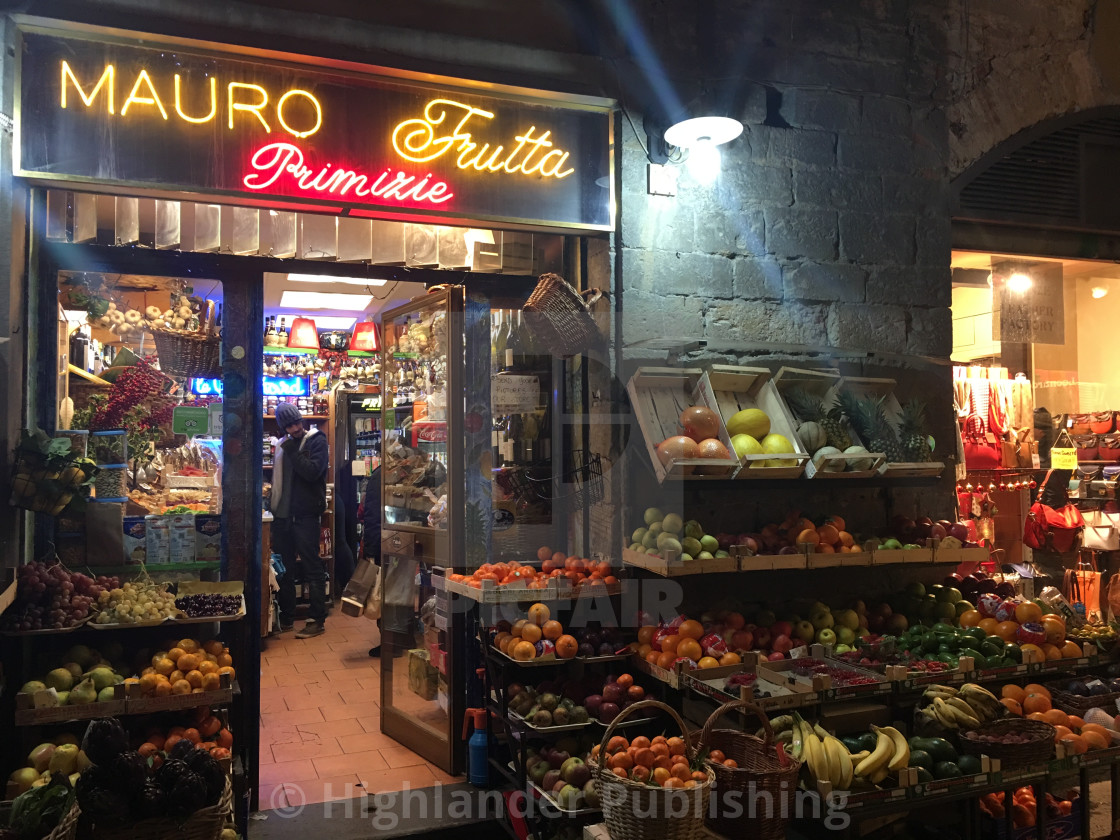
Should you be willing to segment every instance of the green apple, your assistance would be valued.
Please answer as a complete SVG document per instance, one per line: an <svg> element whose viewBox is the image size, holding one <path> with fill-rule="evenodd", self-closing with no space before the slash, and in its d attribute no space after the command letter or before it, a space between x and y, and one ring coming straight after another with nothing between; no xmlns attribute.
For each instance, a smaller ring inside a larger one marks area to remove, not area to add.
<svg viewBox="0 0 1120 840"><path fill-rule="evenodd" d="M641 543L648 529L644 527L640 527L634 531L631 538L633 543Z"/></svg>
<svg viewBox="0 0 1120 840"><path fill-rule="evenodd" d="M704 530L698 521L694 520L690 520L684 524L684 532L685 536L699 539L704 536Z"/></svg>
<svg viewBox="0 0 1120 840"><path fill-rule="evenodd" d="M644 520L647 526L657 522L659 522L665 517L659 509L651 507L644 512Z"/></svg>
<svg viewBox="0 0 1120 840"><path fill-rule="evenodd" d="M682 549L679 541L671 535L661 535L666 537L666 539L658 541L657 549L662 552L667 553L671 552L676 553L681 553Z"/></svg>
<svg viewBox="0 0 1120 840"><path fill-rule="evenodd" d="M855 642L856 636L854 629L850 628L847 626L840 626L835 629L836 637L840 645L849 646Z"/></svg>
<svg viewBox="0 0 1120 840"><path fill-rule="evenodd" d="M710 552L706 551L702 551L697 555L697 559L705 560L706 559L714 559L714 555Z"/></svg>
<svg viewBox="0 0 1120 840"><path fill-rule="evenodd" d="M890 538L883 543L882 548L885 550L901 550L903 546L899 540L892 538Z"/></svg>
<svg viewBox="0 0 1120 840"><path fill-rule="evenodd" d="M681 554L679 558L682 562L685 561L691 561L695 559L691 554L686 552Z"/></svg>
<svg viewBox="0 0 1120 840"><path fill-rule="evenodd" d="M830 646L836 644L837 640L836 633L830 628L819 629L816 637L816 641L821 644Z"/></svg>
<svg viewBox="0 0 1120 840"><path fill-rule="evenodd" d="M808 643L812 642L816 633L816 629L811 622L805 620L801 620L794 625L793 636L803 642Z"/></svg>
<svg viewBox="0 0 1120 840"><path fill-rule="evenodd" d="M656 547L658 533L657 534L648 530L642 541L642 545L648 549Z"/></svg>
<svg viewBox="0 0 1120 840"><path fill-rule="evenodd" d="M854 649L850 645L843 643L839 643L834 649L835 654L841 654L850 652Z"/></svg>
<svg viewBox="0 0 1120 840"><path fill-rule="evenodd" d="M718 559L727 558L731 555L726 551L720 550L716 551L714 556Z"/></svg>
<svg viewBox="0 0 1120 840"><path fill-rule="evenodd" d="M847 609L834 614L836 626L842 626L854 631L859 625L859 615L852 609Z"/></svg>
<svg viewBox="0 0 1120 840"><path fill-rule="evenodd" d="M700 538L700 542L703 549L709 552L714 552L719 550L719 545L718 541L714 536L706 534Z"/></svg>
<svg viewBox="0 0 1120 840"><path fill-rule="evenodd" d="M643 548L644 548L640 542L634 542L629 546L630 550L634 551L638 551Z"/></svg>
<svg viewBox="0 0 1120 840"><path fill-rule="evenodd" d="M912 581L907 583L904 589L904 593L912 597L920 599L925 597L926 593L926 588L920 581Z"/></svg>
<svg viewBox="0 0 1120 840"><path fill-rule="evenodd" d="M663 532L663 527L661 522L654 522L656 523L651 523L648 529L648 533L654 534L655 536Z"/></svg>
<svg viewBox="0 0 1120 840"><path fill-rule="evenodd" d="M819 612L811 615L810 620L814 627L819 631L832 628L835 623L833 615L829 612Z"/></svg>
<svg viewBox="0 0 1120 840"><path fill-rule="evenodd" d="M661 530L675 534L680 534L684 526L682 518L679 514L671 513L665 516L661 523Z"/></svg>
<svg viewBox="0 0 1120 840"><path fill-rule="evenodd" d="M685 537L681 542L684 551L695 557L697 555L704 549L699 539L692 537Z"/></svg>

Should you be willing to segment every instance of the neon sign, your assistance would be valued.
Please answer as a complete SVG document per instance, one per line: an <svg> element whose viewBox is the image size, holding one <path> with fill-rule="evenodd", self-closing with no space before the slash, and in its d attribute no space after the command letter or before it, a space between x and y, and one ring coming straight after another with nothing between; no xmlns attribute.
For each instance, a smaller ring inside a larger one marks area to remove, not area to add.
<svg viewBox="0 0 1120 840"><path fill-rule="evenodd" d="M307 396L309 392L309 378L299 376L286 378L262 376L262 392L264 396L286 397L291 396ZM219 396L223 394L223 382L219 379L192 379L190 392L202 396Z"/></svg>
<svg viewBox="0 0 1120 840"><path fill-rule="evenodd" d="M248 189L256 191L269 189L283 176L290 176L300 190L343 196L352 190L355 197L424 202L439 205L454 197L444 181L433 181L430 173L419 179L398 170L394 175L391 167L387 167L371 182L371 176L356 171L339 168L330 171L333 165L329 163L322 165L317 171L305 165L303 152L292 143L271 143L260 148L251 156L250 165L254 171L244 176L242 183Z"/></svg>
<svg viewBox="0 0 1120 840"><path fill-rule="evenodd" d="M505 148L499 144L491 152L489 143L478 144L473 141L471 133L464 130L469 120L476 116L489 120L494 119L495 113L452 100L443 98L430 100L424 108L423 117L400 122L393 131L393 147L400 156L413 162L427 162L437 159L457 146L456 167L491 173L503 172L563 179L575 172L574 168L561 169L571 154L560 149L552 149L534 162L533 158L542 148L549 148L554 145L549 139L551 132L547 130L535 137L536 125L515 136L517 144L504 158ZM436 130L447 118L449 109L463 113L451 133L439 135Z"/></svg>

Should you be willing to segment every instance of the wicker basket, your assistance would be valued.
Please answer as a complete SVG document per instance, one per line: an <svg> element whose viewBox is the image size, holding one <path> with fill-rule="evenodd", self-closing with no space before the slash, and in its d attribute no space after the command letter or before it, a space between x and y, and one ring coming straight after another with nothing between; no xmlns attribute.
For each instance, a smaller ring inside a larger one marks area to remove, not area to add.
<svg viewBox="0 0 1120 840"><path fill-rule="evenodd" d="M583 296L557 274L548 273L540 276L537 285L524 306L525 318L551 352L560 356L572 356L584 352L601 336ZM590 291L587 295L598 295L598 291Z"/></svg>
<svg viewBox="0 0 1120 840"><path fill-rule="evenodd" d="M220 337L208 334L152 329L158 355L161 371L175 377L190 378L215 378L221 375L220 360Z"/></svg>
<svg viewBox="0 0 1120 840"><path fill-rule="evenodd" d="M1066 683L1051 683L1045 686L1050 690L1054 706L1068 713L1083 717L1085 712L1092 708L1101 708L1115 710L1117 701L1120 697L1120 692L1111 692L1106 694L1093 696L1085 696L1075 695L1060 688Z"/></svg>
<svg viewBox="0 0 1120 840"><path fill-rule="evenodd" d="M960 733L959 742L962 753L976 755L987 755L1009 766L1020 767L1044 764L1054 755L1055 728L1046 722L1014 718L1007 718L978 728ZM976 740L978 735L1003 735L1008 734L1025 735L1030 738L1029 742L1012 744L993 743Z"/></svg>
<svg viewBox="0 0 1120 840"><path fill-rule="evenodd" d="M181 824L170 818L152 818L112 827L83 826L82 840L166 840L171 837L177 840L217 840L226 824L232 819L233 796L231 783L227 777L224 791L217 804L198 810Z"/></svg>
<svg viewBox="0 0 1120 840"><path fill-rule="evenodd" d="M720 706L707 720L699 738L698 748L701 752L717 750L738 763L739 768L732 768L716 763L709 764L716 781L717 795L721 800L734 791L737 804L727 800L727 805L741 811L741 816L732 817L722 816L722 808L712 808L707 820L708 827L725 838L746 837L759 840L780 840L785 837L790 815L794 813L794 799L801 762L789 756L787 765L783 766L776 751L772 728L766 715L758 706L748 701L732 701ZM743 708L758 717L763 723L765 739L737 730L712 728L727 711Z"/></svg>
<svg viewBox="0 0 1120 840"><path fill-rule="evenodd" d="M707 837L704 820L715 777L709 768L708 780L688 789L668 789L624 779L607 770L604 761L593 765L593 779L607 829L611 840L700 840ZM650 710L660 710L671 716L687 740L687 728L677 712L667 705L656 700L642 700L622 711L606 729L599 747L599 755L604 755L608 744L618 724L633 713ZM696 757L696 750L689 745L685 751L691 763Z"/></svg>
<svg viewBox="0 0 1120 840"><path fill-rule="evenodd" d="M53 830L42 840L74 840L76 834L80 816L80 809L75 802ZM0 806L0 824L7 825L10 816L11 802L2 802Z"/></svg>

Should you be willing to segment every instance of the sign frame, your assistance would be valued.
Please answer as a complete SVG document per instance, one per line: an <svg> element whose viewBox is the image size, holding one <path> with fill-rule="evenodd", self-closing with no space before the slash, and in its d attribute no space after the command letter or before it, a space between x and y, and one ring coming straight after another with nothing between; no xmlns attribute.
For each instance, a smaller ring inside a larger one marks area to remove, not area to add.
<svg viewBox="0 0 1120 840"><path fill-rule="evenodd" d="M589 112L603 115L606 132L603 151L608 175L594 180L605 193L606 221L599 222L500 215L500 205L459 211L421 207L372 204L313 195L263 194L258 196L220 186L176 183L159 179L139 180L103 178L25 168L23 86L25 72L23 50L18 50L15 77L16 98L13 116L13 175L50 188L65 184L93 192L174 200L199 201L300 212L319 212L351 217L466 226L486 226L535 231L614 231L617 223L615 99L531 89L517 86L493 84L320 57L60 21L25 15L14 15L22 48L25 35L37 35L140 50L180 50L217 61L260 62L276 72L303 73L341 79L370 87L379 84L413 86L510 102L512 106L546 107L569 112Z"/></svg>

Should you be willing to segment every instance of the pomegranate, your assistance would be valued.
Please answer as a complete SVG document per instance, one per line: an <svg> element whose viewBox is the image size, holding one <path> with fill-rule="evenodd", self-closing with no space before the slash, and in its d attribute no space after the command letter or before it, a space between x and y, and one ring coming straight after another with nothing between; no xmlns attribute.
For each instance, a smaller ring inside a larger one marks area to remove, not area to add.
<svg viewBox="0 0 1120 840"><path fill-rule="evenodd" d="M698 442L717 437L720 424L719 416L712 409L705 406L692 406L684 409L680 417L680 423L685 435Z"/></svg>
<svg viewBox="0 0 1120 840"><path fill-rule="evenodd" d="M690 437L682 435L667 438L657 445L657 454L663 465L670 466L673 461L693 459L700 457L698 443Z"/></svg>

